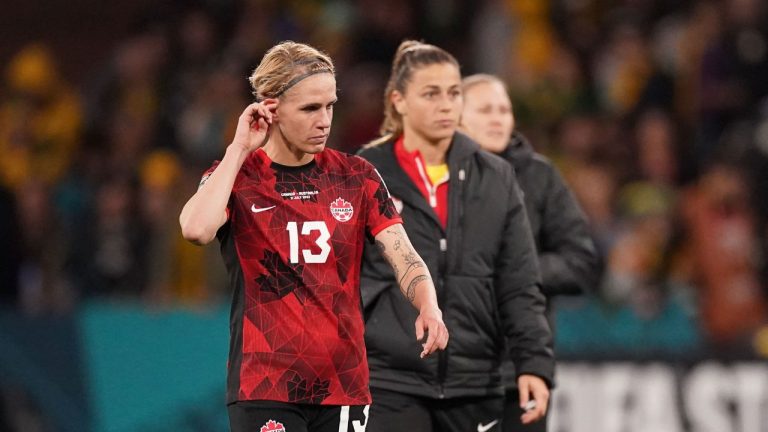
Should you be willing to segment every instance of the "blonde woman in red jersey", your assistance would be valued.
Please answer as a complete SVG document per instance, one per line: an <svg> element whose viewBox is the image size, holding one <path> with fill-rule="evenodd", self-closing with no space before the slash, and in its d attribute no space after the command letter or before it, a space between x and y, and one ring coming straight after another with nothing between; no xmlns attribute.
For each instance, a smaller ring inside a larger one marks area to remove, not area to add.
<svg viewBox="0 0 768 432"><path fill-rule="evenodd" d="M256 99L240 116L234 139L220 161L205 173L199 188L182 209L180 221L184 238L202 246L217 237L229 272L233 293L227 387L227 401L232 431L360 431L366 428L370 398L359 285L360 260L366 235L391 251L386 258L401 272L400 285L407 301L419 312L415 322L415 340L426 337L419 354L423 357L446 347L448 337L429 272L411 246L384 183L373 167L362 159L325 148L337 99L334 67L329 57L307 45L286 41L269 50L250 78Z"/></svg>

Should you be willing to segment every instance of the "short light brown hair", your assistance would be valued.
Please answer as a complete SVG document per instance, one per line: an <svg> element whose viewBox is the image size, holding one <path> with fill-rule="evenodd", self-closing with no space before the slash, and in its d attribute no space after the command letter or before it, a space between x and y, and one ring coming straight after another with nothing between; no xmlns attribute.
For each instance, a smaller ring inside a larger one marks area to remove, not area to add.
<svg viewBox="0 0 768 432"><path fill-rule="evenodd" d="M327 72L335 75L335 70L332 60L328 55L309 45L290 41L284 41L274 46L266 52L260 63L255 69L249 78L253 94L257 101L278 97L303 78L313 74Z"/></svg>

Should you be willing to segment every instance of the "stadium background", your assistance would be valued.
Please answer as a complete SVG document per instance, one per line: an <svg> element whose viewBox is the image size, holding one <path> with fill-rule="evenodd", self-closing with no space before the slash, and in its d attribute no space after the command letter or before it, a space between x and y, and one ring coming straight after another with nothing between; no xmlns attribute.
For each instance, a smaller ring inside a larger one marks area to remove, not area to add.
<svg viewBox="0 0 768 432"><path fill-rule="evenodd" d="M768 432L768 274L765 257L768 229L768 7L762 0L663 1L655 0L241 0L99 2L94 0L31 0L4 5L0 20L0 272L0 431L218 431L227 429L223 395L228 299L217 247L197 248L182 242L177 223L178 212L205 168L220 154L249 95L245 78L271 44L288 39L308 42L330 53L337 63L340 96L330 145L349 152L376 135L381 114L381 96L392 54L403 37L419 38L447 49L458 57L464 73L490 72L508 81L520 130L561 169L586 212L604 262L602 282L588 296L557 300L557 351L560 362L551 426L557 432L679 431Z"/></svg>

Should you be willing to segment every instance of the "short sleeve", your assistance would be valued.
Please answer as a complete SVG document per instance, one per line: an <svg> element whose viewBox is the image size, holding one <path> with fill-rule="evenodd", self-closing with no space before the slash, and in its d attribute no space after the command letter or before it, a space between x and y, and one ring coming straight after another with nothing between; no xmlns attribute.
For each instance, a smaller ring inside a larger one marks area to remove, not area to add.
<svg viewBox="0 0 768 432"><path fill-rule="evenodd" d="M378 172L373 166L366 162L365 196L367 212L366 217L366 231L373 237L386 228L395 224L402 223L402 219L398 213L383 179Z"/></svg>

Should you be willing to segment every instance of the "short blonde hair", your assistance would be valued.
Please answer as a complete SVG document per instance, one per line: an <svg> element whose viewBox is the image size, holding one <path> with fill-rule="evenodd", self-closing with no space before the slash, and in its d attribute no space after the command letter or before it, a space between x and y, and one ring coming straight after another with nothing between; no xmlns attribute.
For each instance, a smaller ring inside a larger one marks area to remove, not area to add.
<svg viewBox="0 0 768 432"><path fill-rule="evenodd" d="M268 50L249 78L253 94L258 102L267 98L276 98L303 79L317 73L330 73L335 75L335 70L332 60L328 55L309 45L290 41L284 41L274 46Z"/></svg>
<svg viewBox="0 0 768 432"><path fill-rule="evenodd" d="M495 75L479 73L465 77L462 81L462 90L466 93L468 89L476 85L483 84L491 84L495 83L500 85L506 92L507 87L503 80L496 76Z"/></svg>

